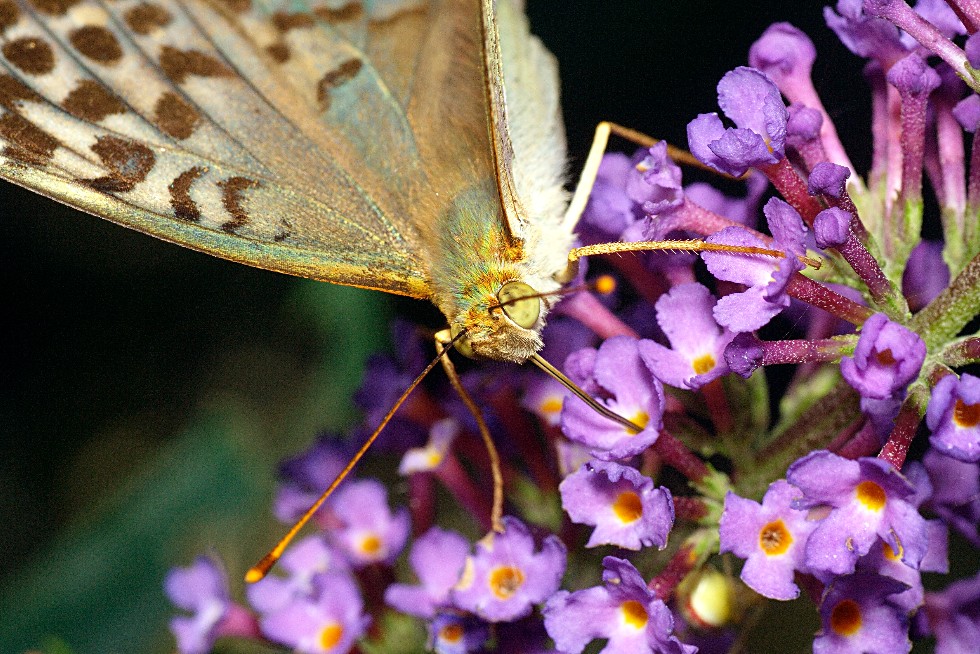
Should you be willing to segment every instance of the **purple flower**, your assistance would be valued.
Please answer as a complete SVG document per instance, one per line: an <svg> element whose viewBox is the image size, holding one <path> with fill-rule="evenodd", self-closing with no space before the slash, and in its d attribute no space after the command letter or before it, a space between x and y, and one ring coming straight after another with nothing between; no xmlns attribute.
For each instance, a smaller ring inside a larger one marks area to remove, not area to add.
<svg viewBox="0 0 980 654"><path fill-rule="evenodd" d="M387 493L384 485L375 480L359 480L343 484L330 500L332 510L342 525L326 532L334 545L344 552L356 568L377 562L392 563L403 547L408 537L410 522L407 510L401 509L392 514L387 502Z"/></svg>
<svg viewBox="0 0 980 654"><path fill-rule="evenodd" d="M764 73L749 67L740 67L724 75L718 86L719 106L728 118L735 122L736 128L726 128L717 113L701 114L688 124L688 139L691 153L703 163L724 173L740 177L749 168L775 163L783 158L788 114L777 87Z"/></svg>
<svg viewBox="0 0 980 654"><path fill-rule="evenodd" d="M907 52L899 37L899 30L891 23L883 19L868 16L863 9L863 0L838 0L835 11L828 7L824 8L825 21L847 48L860 57L877 59L886 69L895 61Z"/></svg>
<svg viewBox="0 0 980 654"><path fill-rule="evenodd" d="M458 582L471 546L465 538L455 532L433 527L414 541L409 556L409 562L420 582L418 586L397 583L389 586L385 593L385 600L389 605L406 614L424 618L434 618L438 609L447 605L451 589Z"/></svg>
<svg viewBox="0 0 980 654"><path fill-rule="evenodd" d="M468 558L461 578L451 595L457 607L471 612L490 622L512 621L530 614L533 605L543 602L558 589L566 565L566 548L556 536L548 535L542 542L540 550L536 550L534 539L529 529L517 518L504 516L504 533L492 532L476 544L475 553Z"/></svg>
<svg viewBox="0 0 980 654"><path fill-rule="evenodd" d="M410 448L403 456L399 466L399 473L404 475L435 470L442 464L460 430L459 422L452 418L445 418L433 424L429 431L429 440L424 446L416 448Z"/></svg>
<svg viewBox="0 0 980 654"><path fill-rule="evenodd" d="M286 576L271 574L256 583L247 586L246 591L249 602L259 612L266 613L278 610L296 598L310 596L314 593L313 578L327 572L349 572L349 565L343 555L328 545L321 533L306 538L290 546L279 561L277 568L286 572Z"/></svg>
<svg viewBox="0 0 980 654"><path fill-rule="evenodd" d="M464 616L451 613L440 613L429 623L429 648L436 654L464 654L479 650L486 642L489 637L489 630L486 623L471 616Z"/></svg>
<svg viewBox="0 0 980 654"><path fill-rule="evenodd" d="M824 249L842 246L847 240L850 232L851 213L837 207L832 207L821 211L816 215L813 226L816 245Z"/></svg>
<svg viewBox="0 0 980 654"><path fill-rule="evenodd" d="M522 405L537 416L547 426L559 426L561 419L561 413L565 398L571 395L565 386L550 376L536 375L529 382L522 400Z"/></svg>
<svg viewBox="0 0 980 654"><path fill-rule="evenodd" d="M369 617L363 614L363 602L359 589L347 573L333 572L319 575L313 578L314 593L308 597L298 597L278 610L264 615L260 622L262 633L269 639L306 654L343 654L349 651L364 632L370 621Z"/></svg>
<svg viewBox="0 0 980 654"><path fill-rule="evenodd" d="M607 339L593 356L588 349L581 354L570 357L566 364L566 371L572 379L609 409L644 429L637 433L599 414L579 399L572 396L566 400L561 416L563 433L570 439L590 448L594 457L604 460L620 459L636 455L656 442L662 423L662 414L664 403L663 386L651 374L640 358L637 339L622 336Z"/></svg>
<svg viewBox="0 0 980 654"><path fill-rule="evenodd" d="M767 75L780 89L788 85L803 83L809 80L813 64L817 55L815 46L808 36L791 24L784 22L771 24L751 47L749 53L749 65Z"/></svg>
<svg viewBox="0 0 980 654"><path fill-rule="evenodd" d="M773 244L767 244L748 230L736 227L726 228L708 238L708 242L771 248L784 251L786 256L779 259L769 257L706 251L702 256L710 273L719 279L741 283L749 287L745 292L729 294L719 300L714 309L714 316L719 324L735 332L753 331L764 325L791 303L785 289L791 276L804 267L797 257L805 252L804 241L806 229L798 213L784 201L772 197L763 208L773 237Z"/></svg>
<svg viewBox="0 0 980 654"><path fill-rule="evenodd" d="M642 224L642 213L636 200L627 193L627 187L642 184L640 173L636 169L637 160L620 153L607 153L602 159L589 200L581 220L581 225L587 233L599 232L586 240L603 241L611 239L630 240L623 235L633 232L634 225L638 226Z"/></svg>
<svg viewBox="0 0 980 654"><path fill-rule="evenodd" d="M821 518L806 543L805 564L814 573L845 574L852 573L858 557L866 554L879 537L896 551L907 565L918 567L927 550L928 538L926 523L913 504L915 488L885 460L867 457L852 461L821 449L793 463L787 471L786 479L803 492L803 498L794 501L794 507L813 510L816 515L826 512L826 517Z"/></svg>
<svg viewBox="0 0 980 654"><path fill-rule="evenodd" d="M682 204L684 195L681 169L667 156L667 143L662 141L648 149L646 156L635 166L640 178L630 176L627 180L627 191L631 198L642 206L644 213L651 215L657 215L677 208Z"/></svg>
<svg viewBox="0 0 980 654"><path fill-rule="evenodd" d="M811 171L807 181L808 191L811 195L821 194L839 200L846 192L846 182L850 174L850 170L843 166L827 162L822 162L815 165Z"/></svg>
<svg viewBox="0 0 980 654"><path fill-rule="evenodd" d="M874 314L864 323L853 357L844 357L841 362L841 372L846 381L860 393L863 399L900 399L906 388L918 375L926 354L926 344L916 333L897 323L892 322L883 314Z"/></svg>
<svg viewBox="0 0 980 654"><path fill-rule="evenodd" d="M545 627L559 651L565 654L578 654L593 640L598 638L607 639L607 645L599 652L607 654L633 653L638 654L694 654L697 648L681 643L673 634L674 620L670 610L647 586L640 574L629 561L607 556L604 561L603 585L574 592L560 591L549 600L544 610Z"/></svg>
<svg viewBox="0 0 980 654"><path fill-rule="evenodd" d="M719 326L712 314L715 304L715 299L707 288L697 283L687 283L675 287L657 301L656 306L658 322L671 345L670 349L651 340L641 340L638 345L641 358L656 378L669 385L681 388L695 389L729 372L724 356L725 348L736 334Z"/></svg>
<svg viewBox="0 0 980 654"><path fill-rule="evenodd" d="M902 284L903 292L908 301L910 309L915 312L926 306L949 284L950 278L949 268L942 257L943 244L941 242L922 240L911 252L903 274ZM972 96L980 101L980 96Z"/></svg>
<svg viewBox="0 0 980 654"><path fill-rule="evenodd" d="M959 532L976 547L980 547L980 468L980 463L962 462L930 448L923 457L923 462L934 490L928 500L928 507L953 528Z"/></svg>
<svg viewBox="0 0 980 654"><path fill-rule="evenodd" d="M868 554L858 560L857 569L894 579L906 585L906 589L891 596L888 601L912 615L923 602L923 587L921 579L921 571L939 572L944 573L948 572L947 546L947 533L945 525L940 520L931 520L926 522L929 532L929 550L918 569L913 568L902 562L900 556L886 543L880 541L872 547Z"/></svg>
<svg viewBox="0 0 980 654"><path fill-rule="evenodd" d="M975 651L980 638L980 573L970 578L962 579L951 584L940 592L925 594L924 608L918 615L917 623L924 632L933 634L936 638L935 654L968 654Z"/></svg>
<svg viewBox="0 0 980 654"><path fill-rule="evenodd" d="M232 605L226 576L221 566L208 557L199 555L191 566L184 568L174 568L168 574L164 582L165 592L173 604L186 611L190 611L193 615L174 617L170 623L170 628L176 639L180 654L203 654L210 652L219 634L219 626L228 613Z"/></svg>
<svg viewBox="0 0 980 654"><path fill-rule="evenodd" d="M307 510L343 469L349 457L338 444L336 435L326 434L320 436L305 452L284 461L280 466L280 476L283 480L276 497L274 505L274 513L279 521L292 524ZM325 509L321 509L317 515L322 515Z"/></svg>
<svg viewBox="0 0 980 654"><path fill-rule="evenodd" d="M827 589L821 602L820 611L822 628L814 640L813 649L814 654L897 654L910 651L911 643L908 639L908 627L905 611L890 602L888 597L905 589L905 585L891 578L867 573L858 573L836 579Z"/></svg>
<svg viewBox="0 0 980 654"><path fill-rule="evenodd" d="M818 523L807 520L807 513L792 507L793 500L801 496L800 491L784 480L778 480L770 484L761 504L728 492L719 526L720 552L731 552L746 560L740 576L750 588L771 599L785 600L797 598L800 590L793 581L794 571L807 572L804 560L806 541Z"/></svg>
<svg viewBox="0 0 980 654"><path fill-rule="evenodd" d="M935 385L927 408L926 422L931 432L930 443L937 451L962 461L971 463L980 461L980 378L964 373L959 379L954 375L946 375Z"/></svg>
<svg viewBox="0 0 980 654"><path fill-rule="evenodd" d="M596 526L586 547L610 544L633 550L653 546L664 549L675 515L669 489L655 487L652 480L633 468L616 463L593 461L566 478L559 486L563 506L573 522Z"/></svg>

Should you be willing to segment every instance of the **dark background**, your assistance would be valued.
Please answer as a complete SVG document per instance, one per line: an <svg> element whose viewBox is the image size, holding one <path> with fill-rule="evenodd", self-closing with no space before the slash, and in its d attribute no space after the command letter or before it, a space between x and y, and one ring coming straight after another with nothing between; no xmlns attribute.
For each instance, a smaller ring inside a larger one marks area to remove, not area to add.
<svg viewBox="0 0 980 654"><path fill-rule="evenodd" d="M160 588L163 571L210 547L220 552L233 571L243 570L274 537L268 514L276 459L303 448L322 427L341 428L355 418L349 397L359 380L364 356L387 345L390 305L382 295L303 281L226 262L173 246L64 207L0 182L0 258L3 305L0 396L0 652L14 651L33 645L51 651L166 651L173 646L164 629L169 612ZM868 95L860 74L861 62L846 52L824 25L820 2L528 1L533 28L561 61L565 115L573 172L578 170L598 120L609 119L685 146L685 124L698 113L716 110L714 85L727 70L745 63L749 46L771 21L790 20L818 42L815 82L860 171L868 165ZM411 314L411 303L399 303L397 312Z"/></svg>

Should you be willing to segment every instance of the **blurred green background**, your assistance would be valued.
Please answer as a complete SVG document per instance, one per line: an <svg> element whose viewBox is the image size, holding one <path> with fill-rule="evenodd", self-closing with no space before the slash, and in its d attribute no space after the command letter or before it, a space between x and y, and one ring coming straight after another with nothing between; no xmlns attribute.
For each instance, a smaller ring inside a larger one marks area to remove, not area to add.
<svg viewBox="0 0 980 654"><path fill-rule="evenodd" d="M305 447L324 428L343 428L357 418L349 401L368 353L389 347L387 325L394 312L411 316L418 306L400 302L395 310L383 295L298 280L221 261L158 241L68 209L4 183L0 186L0 259L4 311L0 384L0 548L0 654L39 648L52 653L168 652L174 647L165 625L171 613L160 586L168 567L187 564L199 551L217 551L228 564L236 594L239 576L280 532L269 517L276 461ZM859 168L865 168L868 99L857 59L848 56L823 25L819 2L528 1L533 28L559 57L573 174L578 170L598 120L610 119L683 145L686 123L699 112L716 110L714 85L724 72L744 63L749 45L771 21L791 20L818 42L817 82Z"/></svg>

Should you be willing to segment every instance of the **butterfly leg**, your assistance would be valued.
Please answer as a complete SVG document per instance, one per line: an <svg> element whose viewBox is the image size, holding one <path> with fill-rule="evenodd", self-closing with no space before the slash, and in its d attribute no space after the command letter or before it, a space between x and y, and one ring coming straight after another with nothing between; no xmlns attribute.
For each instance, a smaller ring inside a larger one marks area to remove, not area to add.
<svg viewBox="0 0 980 654"><path fill-rule="evenodd" d="M500 533L504 531L502 522L503 506L503 479L499 455L481 411L472 398L463 386L452 362L448 356L442 356L441 361L444 369L454 389L459 395L477 423L478 429L488 452L493 483L493 500L491 514L491 524L494 531ZM445 329L435 333L435 339L437 350L442 352L451 345L452 337L449 329Z"/></svg>

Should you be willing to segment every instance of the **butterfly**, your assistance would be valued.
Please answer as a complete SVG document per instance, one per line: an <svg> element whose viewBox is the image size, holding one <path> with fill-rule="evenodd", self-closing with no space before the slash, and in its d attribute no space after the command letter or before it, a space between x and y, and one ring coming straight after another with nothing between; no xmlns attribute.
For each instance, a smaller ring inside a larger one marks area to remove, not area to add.
<svg viewBox="0 0 980 654"><path fill-rule="evenodd" d="M36 0L22 3L0 0L0 176L77 208L163 239L239 262L295 275L431 300L443 311L455 335L465 330L466 350L490 358L522 362L542 347L539 334L550 301L545 294L518 323L505 311L492 311L507 283L512 293L548 293L560 287L577 216L567 212L563 178L565 151L555 60L531 34L520 8L511 0L389 1L312 4L226 0L180 2Z"/></svg>

